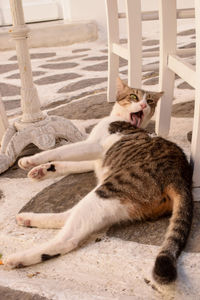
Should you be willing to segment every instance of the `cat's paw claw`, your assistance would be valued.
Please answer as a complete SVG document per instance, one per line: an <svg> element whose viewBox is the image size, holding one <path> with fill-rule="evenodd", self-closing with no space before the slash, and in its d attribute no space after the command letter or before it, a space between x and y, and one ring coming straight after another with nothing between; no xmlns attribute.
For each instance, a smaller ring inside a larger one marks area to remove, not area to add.
<svg viewBox="0 0 200 300"><path fill-rule="evenodd" d="M37 165L32 162L31 161L30 157L24 157L20 159L19 158L18 165L21 169L22 169L26 170L31 168L32 167L36 166Z"/></svg>
<svg viewBox="0 0 200 300"><path fill-rule="evenodd" d="M36 167L30 170L30 172L28 174L28 178L33 179L31 180L35 180L37 181L42 180L47 178L52 177L53 173L51 171L53 170L51 169L53 165L50 163L45 163L47 164L43 164ZM55 166L54 169L55 171Z"/></svg>

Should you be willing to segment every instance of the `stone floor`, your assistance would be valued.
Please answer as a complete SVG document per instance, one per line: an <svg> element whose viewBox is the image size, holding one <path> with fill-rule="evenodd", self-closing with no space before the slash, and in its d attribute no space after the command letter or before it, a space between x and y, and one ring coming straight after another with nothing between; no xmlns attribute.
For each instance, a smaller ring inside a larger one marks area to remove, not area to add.
<svg viewBox="0 0 200 300"><path fill-rule="evenodd" d="M176 283L167 287L156 284L151 277L151 271L156 254L162 242L169 221L167 217L156 221L127 223L114 226L94 235L80 248L67 255L36 266L18 270L7 271L0 267L0 299L87 299L119 299L123 300L138 299L200 299L199 279L200 245L200 202L196 201L195 206L195 213L192 230L188 244L178 263L179 277ZM48 114L63 116L71 120L82 130L88 133L98 120L109 114L113 104L106 101L107 70L107 48L105 43L98 42L73 45L68 47L31 49L31 55L34 80L40 96L42 107ZM0 222L0 253L5 255L47 240L56 234L57 230L39 230L35 228L29 228L17 227L14 216L20 211L47 212L59 212L70 208L94 187L96 181L93 173L81 174L35 183L29 181L26 177L26 172L18 168L17 163L0 176L0 204L2 215ZM174 101L172 115L172 123L169 139L177 142L189 157L194 103L194 90L176 76ZM20 85L18 68L14 51L9 51L1 54L0 59L0 87L8 116L11 121L20 115ZM143 72L143 87L152 90L158 90L158 58L145 58L144 65L150 64L157 67L152 71ZM190 29L178 33L179 47L190 47L194 42L194 30ZM144 52L148 49L154 50L158 48L158 40L150 40L146 38L143 42ZM120 59L120 75L122 79L127 79L127 61ZM28 155L39 150L31 144L22 155ZM152 121L148 130L153 131L156 122Z"/></svg>

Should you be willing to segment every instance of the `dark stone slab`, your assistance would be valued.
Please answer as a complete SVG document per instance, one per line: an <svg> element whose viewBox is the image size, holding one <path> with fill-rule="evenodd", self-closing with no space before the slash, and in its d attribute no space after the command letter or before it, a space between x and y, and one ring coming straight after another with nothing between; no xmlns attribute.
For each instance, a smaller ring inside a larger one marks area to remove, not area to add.
<svg viewBox="0 0 200 300"><path fill-rule="evenodd" d="M177 34L179 36L186 36L190 35L195 34L195 29L190 29L182 31Z"/></svg>
<svg viewBox="0 0 200 300"><path fill-rule="evenodd" d="M48 300L48 298L40 296L41 295L29 293L21 291L10 289L12 288L4 287L0 286L0 299L3 300Z"/></svg>
<svg viewBox="0 0 200 300"><path fill-rule="evenodd" d="M152 46L159 45L159 40L144 40L142 43L143 46Z"/></svg>
<svg viewBox="0 0 200 300"><path fill-rule="evenodd" d="M73 100L77 100L86 96L95 94L105 92L106 90L106 88L103 88L99 89L95 89L91 91L81 92L78 94L67 99L54 102L44 107L46 108L44 109L48 109L58 107L60 105L69 103L73 101Z"/></svg>
<svg viewBox="0 0 200 300"><path fill-rule="evenodd" d="M49 52L47 53L34 53L30 54L30 58L33 59L39 59L52 57L57 55L56 54L55 52ZM10 61L15 61L17 60L17 56L16 55L9 58Z"/></svg>
<svg viewBox="0 0 200 300"><path fill-rule="evenodd" d="M105 63L96 64L82 68L83 70L90 71L106 71L108 68L108 64L107 62L103 62Z"/></svg>
<svg viewBox="0 0 200 300"><path fill-rule="evenodd" d="M96 56L92 57L88 57L83 59L85 61L96 61L107 60L108 58L108 56Z"/></svg>
<svg viewBox="0 0 200 300"><path fill-rule="evenodd" d="M17 160L13 166L12 166L7 170L4 173L0 174L0 178L26 178L27 176L27 171L23 170L22 169L18 167L18 159L25 156L33 155L41 151L35 145L31 144L24 149Z"/></svg>
<svg viewBox="0 0 200 300"><path fill-rule="evenodd" d="M142 78L143 80L153 78L154 77L158 77L159 76L159 72L155 71L151 71L149 72L145 72L147 73L143 74Z"/></svg>
<svg viewBox="0 0 200 300"><path fill-rule="evenodd" d="M128 43L128 42L127 38L121 38L120 40L120 44L124 44Z"/></svg>
<svg viewBox="0 0 200 300"><path fill-rule="evenodd" d="M190 143L191 143L192 139L192 131L191 131L187 133L187 138Z"/></svg>
<svg viewBox="0 0 200 300"><path fill-rule="evenodd" d="M83 68L83 70L90 71L104 71L108 70L108 63L107 61L102 63L89 66ZM119 60L119 67L122 67L127 66L128 63L127 60L124 59L120 57ZM89 58L88 59L89 61Z"/></svg>
<svg viewBox="0 0 200 300"><path fill-rule="evenodd" d="M4 64L0 65L0 74L5 73L18 69L18 64Z"/></svg>
<svg viewBox="0 0 200 300"><path fill-rule="evenodd" d="M72 50L72 53L78 53L88 51L92 49L89 48L85 48L81 49L76 49Z"/></svg>
<svg viewBox="0 0 200 300"><path fill-rule="evenodd" d="M69 80L81 77L82 76L75 73L66 73L64 74L57 74L49 76L43 77L34 81L34 83L38 85L55 84L55 83Z"/></svg>
<svg viewBox="0 0 200 300"><path fill-rule="evenodd" d="M47 64L41 65L39 67L47 69L53 69L57 70L62 69L74 68L74 67L78 66L78 64L73 62L68 62L66 63Z"/></svg>
<svg viewBox="0 0 200 300"><path fill-rule="evenodd" d="M89 90L84 92L80 92L76 95L75 96L71 96L68 100L68 103L74 101L72 100L77 100L87 96L93 95L105 92L106 90L106 88L98 88L96 89L95 89L91 91Z"/></svg>
<svg viewBox="0 0 200 300"><path fill-rule="evenodd" d="M47 213L57 213L62 212L73 207L77 203L89 192L95 187L96 183L96 179L93 172L88 173L72 175L65 177L56 183L49 186L39 193L28 202L19 212L31 212L40 213L38 212Z"/></svg>
<svg viewBox="0 0 200 300"><path fill-rule="evenodd" d="M165 217L155 221L135 222L123 224L113 226L108 230L107 235L111 237L115 237L120 238L124 240L137 242L143 244L147 244L160 246L163 242L166 231L169 224L169 217ZM194 217L191 233L185 251L190 252L200 252L200 202L195 202Z"/></svg>
<svg viewBox="0 0 200 300"><path fill-rule="evenodd" d="M128 75L128 70L124 70L119 72L121 73L119 74Z"/></svg>
<svg viewBox="0 0 200 300"><path fill-rule="evenodd" d="M155 77L151 78L147 80L146 80L142 83L145 85L154 85L158 84L159 78L158 77Z"/></svg>
<svg viewBox="0 0 200 300"><path fill-rule="evenodd" d="M0 190L0 198L1 200L4 196L3 192Z"/></svg>
<svg viewBox="0 0 200 300"><path fill-rule="evenodd" d="M19 98L18 100L4 101L3 101L5 108L6 111L20 107L20 102L21 102Z"/></svg>
<svg viewBox="0 0 200 300"><path fill-rule="evenodd" d="M33 77L35 77L40 76L45 74L47 72L39 71L33 71L32 73ZM11 74L13 75L7 77L5 78L12 79L20 79L20 74L18 73L14 73L16 74Z"/></svg>
<svg viewBox="0 0 200 300"><path fill-rule="evenodd" d="M190 101L186 102L175 104L172 106L172 115L173 117L186 118L192 118L194 114L194 101Z"/></svg>
<svg viewBox="0 0 200 300"><path fill-rule="evenodd" d="M75 83L72 83L67 86L62 88L59 91L58 89L58 93L66 93L76 91L90 86L99 84L103 82L107 81L107 78L93 78L91 79L84 79L79 81Z"/></svg>
<svg viewBox="0 0 200 300"><path fill-rule="evenodd" d="M108 50L107 49L103 49L99 51L103 53L108 53Z"/></svg>
<svg viewBox="0 0 200 300"><path fill-rule="evenodd" d="M92 130L95 126L96 125L92 125L88 126L85 130L87 134L90 134Z"/></svg>
<svg viewBox="0 0 200 300"><path fill-rule="evenodd" d="M190 43L186 45L179 47L179 49L184 49L191 48L195 48L196 47L196 43L195 42L191 42L193 43Z"/></svg>
<svg viewBox="0 0 200 300"><path fill-rule="evenodd" d="M14 85L8 84L1 82L0 85L1 96L3 97L6 96L13 96L20 95L20 89L19 87Z"/></svg>
<svg viewBox="0 0 200 300"><path fill-rule="evenodd" d="M123 67L128 65L128 61L125 59L120 57L119 60L119 67Z"/></svg>
<svg viewBox="0 0 200 300"><path fill-rule="evenodd" d="M107 97L105 93L101 94L95 95L90 96L79 102L72 102L68 104L62 106L52 110L47 114L52 115L56 114L54 115L62 116L69 119L80 119L85 120L89 119L102 118L108 115L112 109L113 105L113 103L111 103L107 102Z"/></svg>
<svg viewBox="0 0 200 300"><path fill-rule="evenodd" d="M184 82L180 84L177 86L177 88L182 89L195 89L193 87L186 82Z"/></svg>
<svg viewBox="0 0 200 300"><path fill-rule="evenodd" d="M143 52L157 51L159 51L159 47L151 47L153 48L144 49Z"/></svg>
<svg viewBox="0 0 200 300"><path fill-rule="evenodd" d="M47 60L47 62L55 62L66 61L74 59L74 60L78 58L86 57L87 55L88 54L84 54L82 55L75 55L63 57L59 57L54 59Z"/></svg>
<svg viewBox="0 0 200 300"><path fill-rule="evenodd" d="M13 166L12 166L7 170L1 174L0 173L0 178L25 178L27 177L27 173L26 171L19 168L17 163L18 159Z"/></svg>

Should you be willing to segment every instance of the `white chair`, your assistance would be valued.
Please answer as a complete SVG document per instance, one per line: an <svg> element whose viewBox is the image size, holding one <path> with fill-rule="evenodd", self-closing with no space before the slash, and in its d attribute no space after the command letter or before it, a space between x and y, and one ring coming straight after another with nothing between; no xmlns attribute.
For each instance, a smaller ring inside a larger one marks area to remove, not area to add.
<svg viewBox="0 0 200 300"><path fill-rule="evenodd" d="M142 57L152 57L160 55L158 51L152 51L142 52L142 21L151 21L159 19L158 11L147 11L141 12L141 0L125 0L125 12L121 13L118 12L118 0L105 0L107 17L108 43L108 83L107 100L110 102L114 102L116 98L116 81L119 71L119 57L125 58L128 62L128 82L129 86L141 88L142 71L152 71L152 65L142 66ZM119 29L119 19L127 18L127 45L120 44ZM180 9L176 11L177 18L181 19L184 18L189 18L194 15L194 9ZM189 53L191 49L180 49L179 52L185 52Z"/></svg>
<svg viewBox="0 0 200 300"><path fill-rule="evenodd" d="M118 5L117 0L106 0L107 18L108 40L108 87L107 98L109 102L115 101L116 97L116 79L118 75L119 69L119 57L123 57L123 58L128 60L128 82L129 86L139 87L141 86L142 56L142 35L141 12L141 0L125 0L126 4L126 14L118 14ZM122 18L127 16L127 37L128 43L127 48L119 43L119 23L118 18Z"/></svg>
<svg viewBox="0 0 200 300"><path fill-rule="evenodd" d="M141 84L142 68L144 71L144 66L142 66L142 57L155 56L159 55L159 51L149 52L142 52L142 21L156 20L160 19L161 28L160 45L160 85L159 89L165 91L163 98L159 105L157 112L156 131L159 135L167 136L170 126L171 112L174 84L175 73L181 77L196 89L195 104L194 121L191 150L191 161L194 166L194 173L193 178L194 186L200 186L200 0L195 0L195 14L194 8L182 9L176 9L176 0L159 0L159 11L141 12L141 0L124 0L126 4L126 9L125 13L119 13L118 10L117 0L106 0L107 17L108 39L108 81L107 100L112 103L116 98L116 81L119 71L119 56L128 60L128 85L140 88ZM196 72L194 66L182 61L177 56L189 55L194 53L194 49L176 49L176 23L178 19L191 18L195 16L196 22L196 47L197 51L196 58ZM119 42L119 18L127 18L127 48ZM151 70L145 66L145 70Z"/></svg>
<svg viewBox="0 0 200 300"><path fill-rule="evenodd" d="M178 55L179 54L176 48L177 17L176 12L176 0L159 0L159 11L161 28L160 35L160 61L159 88L166 92L159 104L157 112L156 131L159 135L167 136L170 126L171 113L174 85L175 74L177 74L188 83L195 88L195 104L192 136L191 149L191 162L194 168L193 177L193 187L200 187L200 0L195 0L195 16L196 38L196 67L182 60Z"/></svg>

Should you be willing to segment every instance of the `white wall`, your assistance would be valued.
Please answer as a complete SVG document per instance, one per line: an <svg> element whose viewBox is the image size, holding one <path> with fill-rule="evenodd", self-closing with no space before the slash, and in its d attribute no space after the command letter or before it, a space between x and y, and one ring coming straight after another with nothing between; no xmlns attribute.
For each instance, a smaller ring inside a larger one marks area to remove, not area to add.
<svg viewBox="0 0 200 300"><path fill-rule="evenodd" d="M60 0L64 2L65 10L64 14L66 19L73 21L80 20L94 20L97 22L99 30L99 37L105 39L106 39L106 19L105 0ZM152 39L154 34L157 35L159 30L158 26L158 22L143 22L143 36L150 32L149 28L151 27L152 33ZM141 0L142 10L146 11L151 10L158 10L159 0ZM194 7L194 0L177 0L177 8L181 8ZM121 19L120 24L120 29L121 37L124 37L126 34L126 21ZM119 11L124 12L125 0L118 0Z"/></svg>
<svg viewBox="0 0 200 300"><path fill-rule="evenodd" d="M97 22L99 31L99 36L101 37L105 37L106 35L106 18L105 1L103 0L62 0L65 10L64 15L65 19L67 19L71 21L88 20L93 20Z"/></svg>

